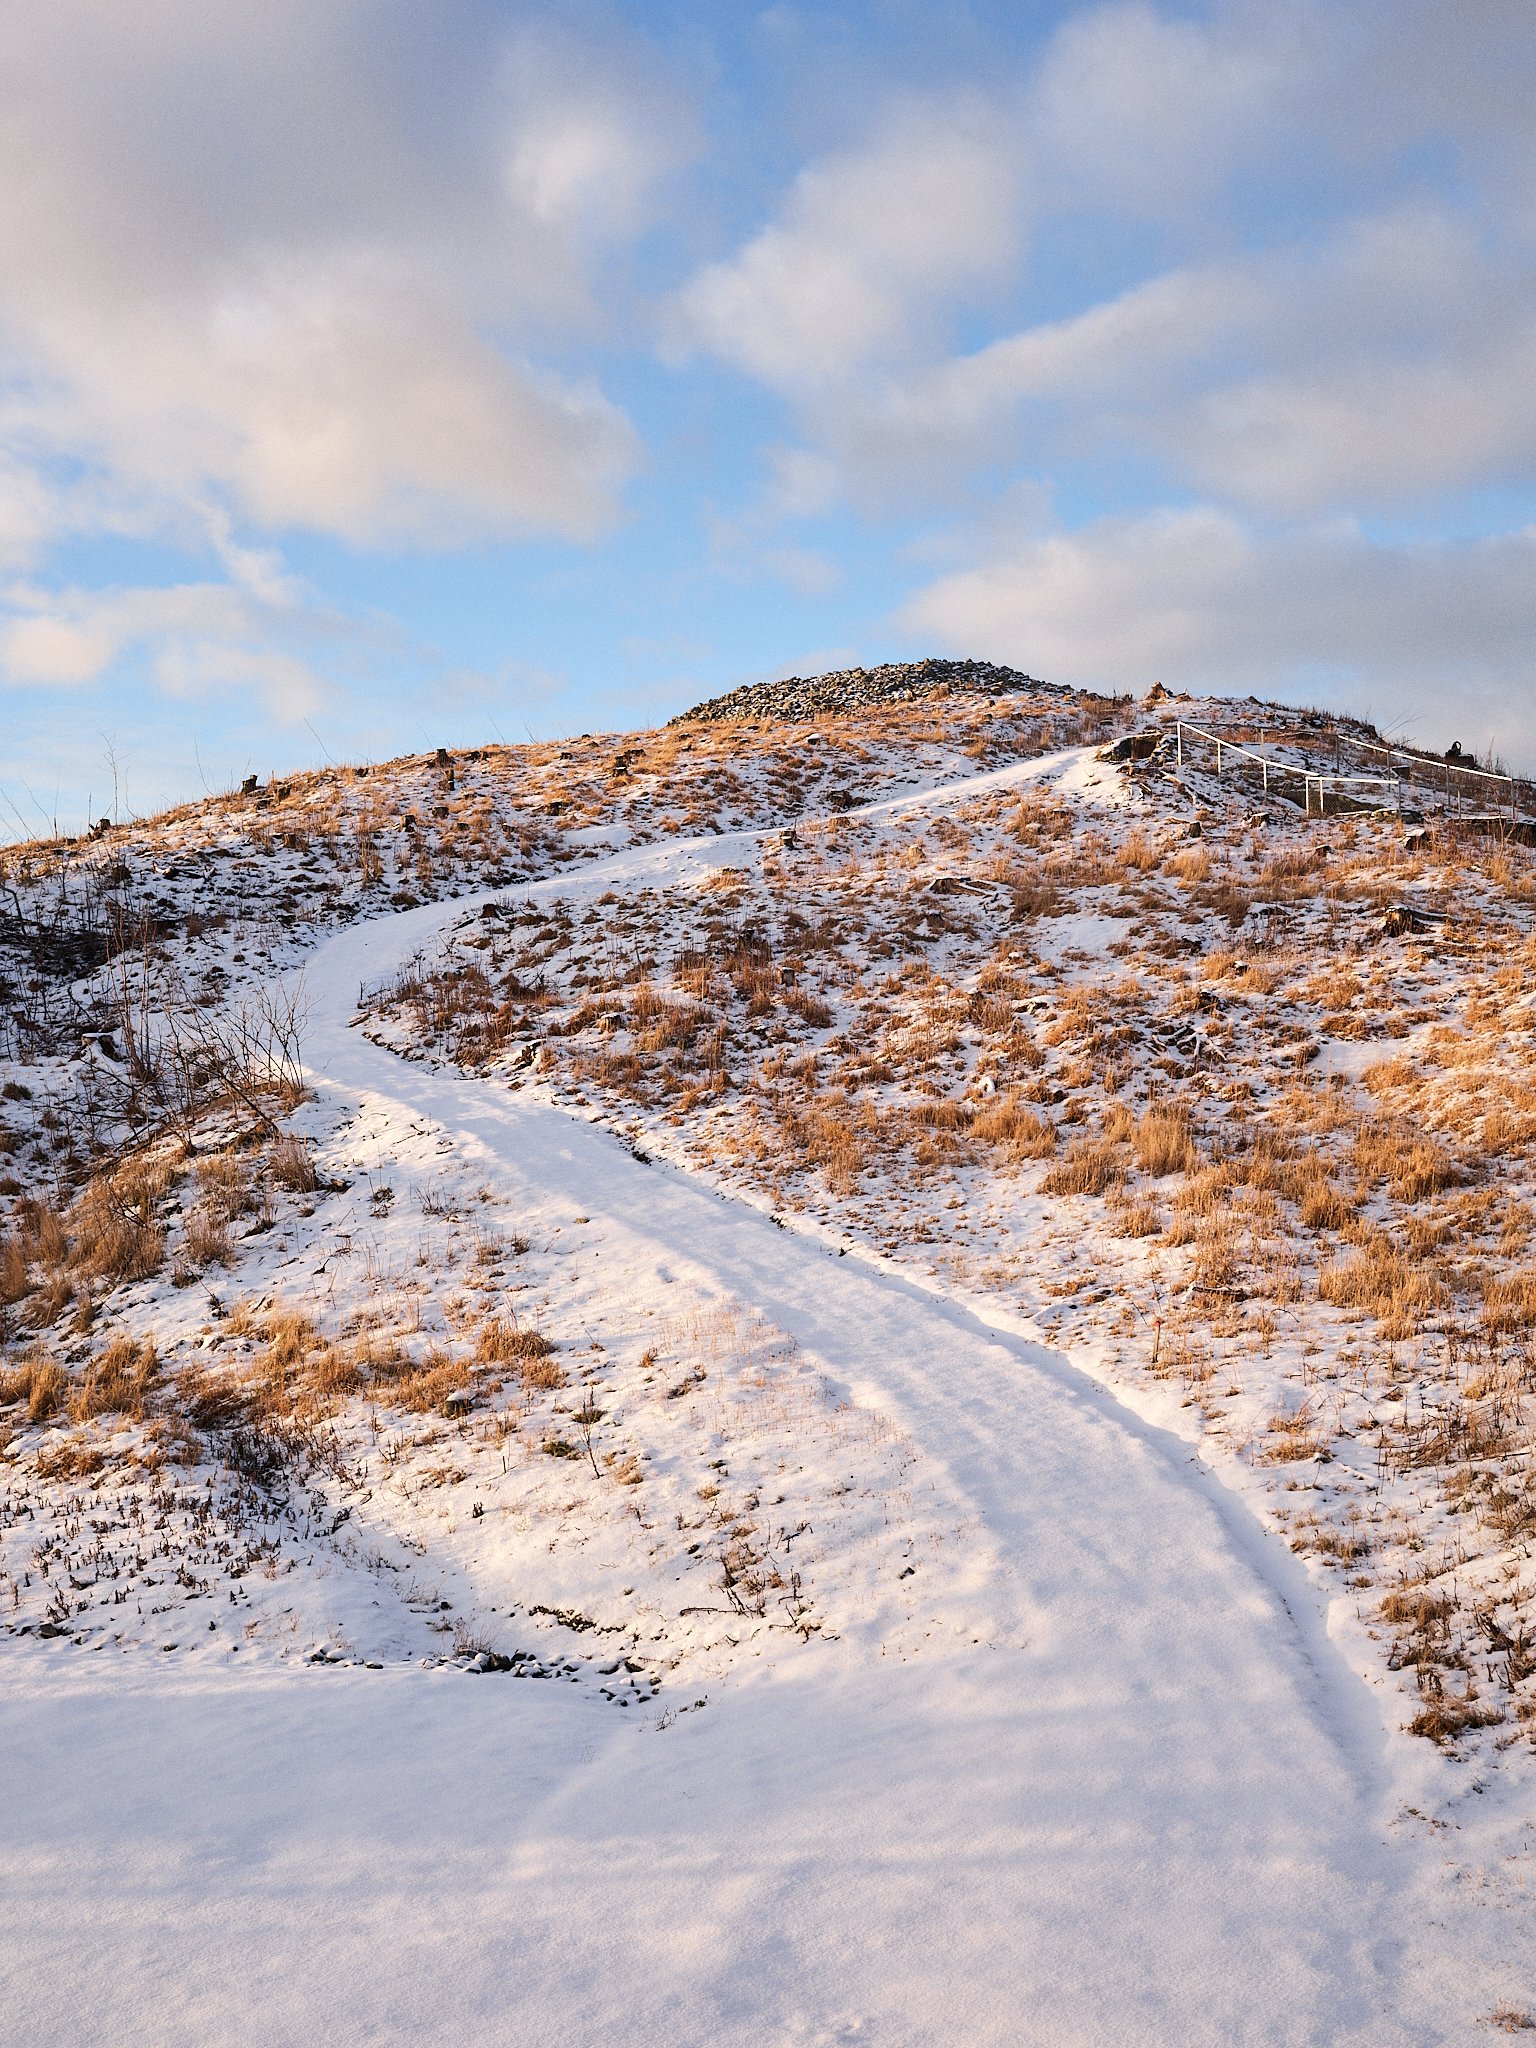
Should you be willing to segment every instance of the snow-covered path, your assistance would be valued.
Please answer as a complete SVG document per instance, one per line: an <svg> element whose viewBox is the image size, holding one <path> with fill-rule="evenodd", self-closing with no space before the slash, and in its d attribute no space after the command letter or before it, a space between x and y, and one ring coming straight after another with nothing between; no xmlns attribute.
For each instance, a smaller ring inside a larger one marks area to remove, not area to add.
<svg viewBox="0 0 1536 2048"><path fill-rule="evenodd" d="M617 1290L686 1285L751 1303L900 1421L970 1506L973 1553L934 1588L934 1642L898 1659L873 1627L748 1667L666 1731L637 1728L573 1689L480 1683L416 1669L161 1680L36 1672L0 1698L8 1793L0 1813L0 2036L17 2042L656 2043L1360 2043L1362 2048L1479 2038L1465 1984L1443 1977L1412 1899L1415 1869L1383 1833L1387 1746L1369 1699L1328 1641L1300 1569L1176 1442L1139 1423L1061 1358L628 1151L609 1134L496 1084L402 1062L347 1027L352 996L463 908L449 905L341 933L311 966L308 1060L323 1093L450 1136L462 1161L518 1202L589 1218L581 1242ZM732 858L722 840L634 851L548 886L562 891Z"/></svg>

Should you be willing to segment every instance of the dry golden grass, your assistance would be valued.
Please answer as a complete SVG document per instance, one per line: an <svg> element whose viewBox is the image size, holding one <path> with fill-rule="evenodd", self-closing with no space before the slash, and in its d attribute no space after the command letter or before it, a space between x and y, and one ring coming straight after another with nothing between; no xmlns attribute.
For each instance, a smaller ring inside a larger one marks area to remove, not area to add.
<svg viewBox="0 0 1536 2048"><path fill-rule="evenodd" d="M60 1410L64 1402L68 1383L62 1367L41 1349L35 1349L12 1366L0 1369L0 1407L25 1402L28 1421L34 1423L44 1421Z"/></svg>
<svg viewBox="0 0 1536 2048"><path fill-rule="evenodd" d="M69 1407L72 1418L78 1422L106 1413L120 1413L134 1420L143 1420L148 1399L159 1379L159 1364L153 1340L118 1335L91 1361L71 1392Z"/></svg>
<svg viewBox="0 0 1536 2048"><path fill-rule="evenodd" d="M0 1242L0 1306L9 1306L21 1300L28 1290L29 1282L27 1257L22 1244L16 1237L8 1234Z"/></svg>
<svg viewBox="0 0 1536 2048"><path fill-rule="evenodd" d="M1191 1135L1187 1113L1179 1108L1149 1108L1136 1123L1134 1137L1135 1158L1140 1169L1154 1179L1176 1172L1191 1173L1199 1164L1199 1156Z"/></svg>
<svg viewBox="0 0 1536 2048"><path fill-rule="evenodd" d="M1170 857L1166 865L1169 873L1188 886L1208 882L1212 872L1211 854L1205 844L1198 843L1181 849Z"/></svg>
<svg viewBox="0 0 1536 2048"><path fill-rule="evenodd" d="M1357 1211L1355 1205L1327 1179L1318 1179L1305 1188L1300 1205L1301 1220L1310 1231L1341 1230L1354 1220Z"/></svg>
<svg viewBox="0 0 1536 2048"><path fill-rule="evenodd" d="M227 1222L222 1218L199 1208L188 1217L182 1243L183 1255L198 1269L214 1263L229 1268L236 1260Z"/></svg>
<svg viewBox="0 0 1536 2048"><path fill-rule="evenodd" d="M1163 1215L1156 1203L1149 1199L1143 1198L1112 1207L1113 1227L1117 1236L1134 1239L1151 1237L1160 1234L1164 1226Z"/></svg>
<svg viewBox="0 0 1536 2048"><path fill-rule="evenodd" d="M203 1209L209 1216L225 1223L250 1212L255 1207L247 1165L235 1153L226 1151L201 1160L196 1169Z"/></svg>
<svg viewBox="0 0 1536 2048"><path fill-rule="evenodd" d="M1409 1732L1433 1741L1441 1747L1448 1747L1469 1730L1496 1725L1504 1719L1503 1711L1497 1706L1481 1702L1472 1682L1467 1679L1464 1691L1458 1695L1447 1693L1441 1688L1431 1694L1409 1722Z"/></svg>
<svg viewBox="0 0 1536 2048"><path fill-rule="evenodd" d="M1218 1292L1230 1289L1236 1280L1238 1265L1238 1229L1235 1221L1228 1213L1207 1218L1196 1232L1190 1275L1192 1285L1204 1292Z"/></svg>
<svg viewBox="0 0 1536 2048"><path fill-rule="evenodd" d="M1299 1461L1317 1457L1325 1446L1316 1410L1309 1399L1293 1411L1279 1411L1271 1415L1266 1426L1268 1435L1260 1455L1262 1462L1273 1463Z"/></svg>
<svg viewBox="0 0 1536 2048"><path fill-rule="evenodd" d="M393 1404L418 1413L442 1412L455 1397L471 1392L474 1375L464 1362L433 1346L417 1364L399 1374L388 1389L388 1399Z"/></svg>
<svg viewBox="0 0 1536 2048"><path fill-rule="evenodd" d="M1414 1202L1459 1184L1464 1177L1455 1162L1436 1143L1410 1132L1377 1126L1363 1126L1350 1151L1351 1165L1367 1185L1385 1180L1390 1194L1401 1202Z"/></svg>
<svg viewBox="0 0 1536 2048"><path fill-rule="evenodd" d="M1101 1140L1081 1139L1074 1142L1061 1161L1047 1173L1042 1183L1042 1192L1055 1195L1101 1195L1124 1181L1126 1170L1116 1145Z"/></svg>
<svg viewBox="0 0 1536 2048"><path fill-rule="evenodd" d="M970 1126L972 1136L982 1143L996 1147L1013 1160L1048 1156L1055 1149L1056 1139L1054 1128L1023 1100L1016 1090L996 1097L976 1112Z"/></svg>
<svg viewBox="0 0 1536 2048"><path fill-rule="evenodd" d="M1413 1336L1427 1316L1448 1299L1446 1287L1433 1273L1414 1263L1383 1234L1372 1234L1356 1257L1326 1262L1318 1273L1318 1298L1337 1307L1363 1311L1376 1319L1384 1336L1395 1339Z"/></svg>
<svg viewBox="0 0 1536 2048"><path fill-rule="evenodd" d="M1510 1274L1491 1278L1484 1284L1482 1320L1485 1328L1491 1332L1502 1333L1526 1332L1536 1329L1536 1271L1522 1269Z"/></svg>
<svg viewBox="0 0 1536 2048"><path fill-rule="evenodd" d="M478 1336L476 1355L480 1363L509 1368L530 1388L545 1390L557 1389L565 1384L565 1373L554 1358L555 1344L544 1333L531 1329L522 1329L501 1319L493 1319L482 1326Z"/></svg>

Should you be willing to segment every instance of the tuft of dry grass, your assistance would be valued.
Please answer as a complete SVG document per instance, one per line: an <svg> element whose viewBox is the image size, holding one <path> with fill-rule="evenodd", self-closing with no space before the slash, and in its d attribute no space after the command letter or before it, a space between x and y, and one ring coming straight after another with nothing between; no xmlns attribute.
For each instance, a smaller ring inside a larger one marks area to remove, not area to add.
<svg viewBox="0 0 1536 2048"><path fill-rule="evenodd" d="M977 1111L971 1124L972 1135L981 1142L998 1147L1014 1160L1047 1156L1055 1150L1056 1138L1054 1128L1024 1101L1017 1091L1009 1091Z"/></svg>
<svg viewBox="0 0 1536 2048"><path fill-rule="evenodd" d="M1325 1263L1318 1273L1318 1298L1335 1306L1364 1311L1376 1318L1385 1337L1396 1339L1414 1335L1423 1318L1443 1302L1447 1291L1433 1274L1414 1264L1383 1234L1373 1235L1355 1257Z"/></svg>
<svg viewBox="0 0 1536 2048"><path fill-rule="evenodd" d="M1523 1269L1513 1273L1487 1281L1484 1288L1483 1309L1483 1326L1491 1332L1525 1332L1536 1328L1536 1271Z"/></svg>
<svg viewBox="0 0 1536 2048"><path fill-rule="evenodd" d="M1192 1139L1187 1112L1177 1108L1149 1108L1135 1126L1134 1145L1138 1167L1152 1178L1160 1178L1175 1172L1191 1173L1199 1165L1199 1156Z"/></svg>
<svg viewBox="0 0 1536 2048"><path fill-rule="evenodd" d="M283 1134L274 1141L268 1155L268 1171L277 1185L292 1193L313 1193L318 1187L318 1178L310 1151L303 1140L291 1134Z"/></svg>
<svg viewBox="0 0 1536 2048"><path fill-rule="evenodd" d="M235 1255L226 1220L200 1209L188 1216L182 1246L183 1255L197 1268L213 1264L229 1267L234 1263Z"/></svg>
<svg viewBox="0 0 1536 2048"><path fill-rule="evenodd" d="M1126 1170L1117 1148L1111 1143L1100 1140L1080 1139L1072 1145L1063 1159L1047 1173L1042 1184L1043 1192L1054 1195L1099 1195L1124 1182Z"/></svg>
<svg viewBox="0 0 1536 2048"><path fill-rule="evenodd" d="M454 1397L468 1392L474 1375L464 1362L434 1347L427 1351L415 1369L402 1373L392 1386L390 1398L398 1405L419 1413L443 1412Z"/></svg>
<svg viewBox="0 0 1536 2048"><path fill-rule="evenodd" d="M1301 1220L1307 1228L1313 1230L1342 1230L1353 1220L1356 1213L1355 1207L1341 1191L1326 1179L1317 1179L1306 1187L1300 1205Z"/></svg>
<svg viewBox="0 0 1536 2048"><path fill-rule="evenodd" d="M135 1420L143 1420L149 1396L159 1377L159 1363L152 1338L137 1340L120 1334L91 1362L70 1396L70 1413L77 1423L105 1413L119 1413Z"/></svg>
<svg viewBox="0 0 1536 2048"><path fill-rule="evenodd" d="M1144 1238L1157 1235L1163 1230L1163 1216L1156 1203L1147 1198L1122 1204L1113 1211L1115 1235L1128 1238Z"/></svg>
<svg viewBox="0 0 1536 2048"><path fill-rule="evenodd" d="M1408 1722L1409 1732L1428 1738L1443 1748L1451 1745L1468 1730L1499 1724L1505 1718L1499 1707L1481 1703L1470 1681L1464 1694L1454 1695L1440 1691L1431 1695Z"/></svg>
<svg viewBox="0 0 1536 2048"><path fill-rule="evenodd" d="M0 1241L0 1306L8 1306L22 1299L29 1287L28 1262L21 1241L8 1233Z"/></svg>
<svg viewBox="0 0 1536 2048"><path fill-rule="evenodd" d="M520 1328L503 1320L494 1319L481 1326L477 1344L477 1359L482 1363L510 1368L530 1389L553 1390L565 1385L565 1373L554 1358L555 1344L544 1333Z"/></svg>
<svg viewBox="0 0 1536 2048"><path fill-rule="evenodd" d="M16 1365L0 1370L0 1407L25 1402L28 1421L34 1423L46 1420L62 1408L67 1386L66 1375L56 1361L39 1349L22 1358Z"/></svg>

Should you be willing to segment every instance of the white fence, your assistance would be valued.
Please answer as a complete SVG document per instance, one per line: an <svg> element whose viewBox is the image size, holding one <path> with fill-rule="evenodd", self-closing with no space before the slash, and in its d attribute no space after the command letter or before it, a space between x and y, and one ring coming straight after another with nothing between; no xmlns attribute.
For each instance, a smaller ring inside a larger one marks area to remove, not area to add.
<svg viewBox="0 0 1536 2048"><path fill-rule="evenodd" d="M1253 748L1179 720L1174 727L1178 763L1184 763L1186 746L1214 748L1217 775L1222 774L1229 758L1258 766L1264 793L1268 794L1273 783L1283 793L1297 800L1309 815L1326 815L1331 794L1335 799L1334 808L1401 810L1401 778L1396 774L1349 774L1300 769Z"/></svg>
<svg viewBox="0 0 1536 2048"><path fill-rule="evenodd" d="M1536 788L1514 776L1463 764L1459 759L1436 759L1384 744L1373 743L1342 735L1339 742L1359 753L1398 764L1394 772L1411 783L1423 785L1440 797L1445 812L1466 815L1469 797L1480 810L1487 805L1516 823L1524 813L1536 812Z"/></svg>

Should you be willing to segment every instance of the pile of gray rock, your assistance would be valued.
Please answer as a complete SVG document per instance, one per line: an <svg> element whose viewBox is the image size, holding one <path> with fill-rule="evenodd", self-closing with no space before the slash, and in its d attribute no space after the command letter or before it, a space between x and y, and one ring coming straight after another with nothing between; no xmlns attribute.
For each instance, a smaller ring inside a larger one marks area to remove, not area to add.
<svg viewBox="0 0 1536 2048"><path fill-rule="evenodd" d="M696 706L669 721L673 725L694 721L725 721L761 718L788 721L851 711L952 690L995 696L1025 690L1059 689L1010 668L980 661L928 658L920 661L833 672L811 678L795 677L744 686Z"/></svg>

